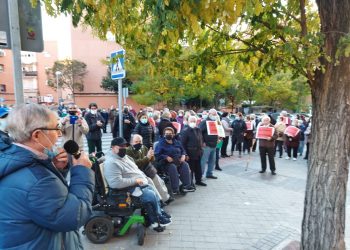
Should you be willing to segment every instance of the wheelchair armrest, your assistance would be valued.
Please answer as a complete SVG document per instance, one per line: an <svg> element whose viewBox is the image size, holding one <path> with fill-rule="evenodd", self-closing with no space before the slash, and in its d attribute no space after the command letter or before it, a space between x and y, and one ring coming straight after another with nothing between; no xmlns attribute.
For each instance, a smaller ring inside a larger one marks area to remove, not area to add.
<svg viewBox="0 0 350 250"><path fill-rule="evenodd" d="M109 191L112 193L123 193L132 192L130 191L138 185L134 185L132 186L131 186L119 189L113 188L109 188Z"/></svg>

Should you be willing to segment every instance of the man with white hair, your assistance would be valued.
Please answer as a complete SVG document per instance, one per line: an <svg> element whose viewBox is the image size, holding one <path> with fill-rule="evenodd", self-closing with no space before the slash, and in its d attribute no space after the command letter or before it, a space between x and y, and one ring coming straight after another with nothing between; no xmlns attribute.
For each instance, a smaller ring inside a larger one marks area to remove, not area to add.
<svg viewBox="0 0 350 250"><path fill-rule="evenodd" d="M219 178L213 175L213 171L216 159L216 147L218 140L218 135L210 135L208 134L207 125L207 121L217 121L217 112L215 109L211 109L210 108L208 117L201 122L199 126L200 129L203 137L203 154L201 159L201 163L202 173L203 175L205 172L206 166L207 164L206 178L215 179Z"/></svg>
<svg viewBox="0 0 350 250"><path fill-rule="evenodd" d="M156 169L152 163L155 159L154 155L154 151L152 147L148 149L143 143L143 137L138 134L133 134L131 137L130 146L127 148L126 153L129 156L134 160L139 169L145 173L145 174L150 180L156 189L158 193L161 200L166 203L170 203L173 199L169 201L170 195L169 197L168 191L163 180L159 176Z"/></svg>
<svg viewBox="0 0 350 250"><path fill-rule="evenodd" d="M0 139L0 195L2 202L0 209L0 249L83 249L78 231L87 221L91 215L92 209L91 205L94 188L94 176L88 156L83 151L78 159L72 158L73 165L70 169L71 178L69 185L59 170L66 168L68 161L67 153L62 149L58 149L55 145L58 138L61 134L57 114L43 106L36 104L18 105L9 113L7 121L7 129L14 143L7 143Z"/></svg>
<svg viewBox="0 0 350 250"><path fill-rule="evenodd" d="M284 117L283 118L283 120L286 125L287 126L291 125L291 120L288 116L288 115L287 111L283 110L282 112L281 110L280 116Z"/></svg>
<svg viewBox="0 0 350 250"><path fill-rule="evenodd" d="M195 177L196 185L203 186L207 186L207 184L202 181L201 157L202 153L202 149L203 139L201 131L197 126L197 118L194 116L189 116L188 121L188 126L183 130L181 134L181 138L182 144L187 154L187 161L189 164L191 171L191 179L193 182L193 177Z"/></svg>
<svg viewBox="0 0 350 250"><path fill-rule="evenodd" d="M278 136L276 132L276 130L274 130L274 134L270 137L266 139L259 139L259 149L262 169L258 172L261 173L265 173L267 167L266 160L266 153L268 156L271 173L272 175L276 175L275 171L276 171L274 156L275 141ZM270 122L270 117L266 116L263 116L261 122L258 126L258 130L259 128L260 127L274 127Z"/></svg>

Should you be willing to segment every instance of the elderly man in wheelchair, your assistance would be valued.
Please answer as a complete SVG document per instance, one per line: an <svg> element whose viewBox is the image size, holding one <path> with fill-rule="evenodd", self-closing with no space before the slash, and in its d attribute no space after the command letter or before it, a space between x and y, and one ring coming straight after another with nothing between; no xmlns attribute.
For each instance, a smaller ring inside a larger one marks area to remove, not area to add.
<svg viewBox="0 0 350 250"><path fill-rule="evenodd" d="M131 196L139 197L141 203L147 214L148 219L152 227L155 228L160 226L165 227L171 224L171 216L164 211L160 206L160 201L153 188L149 185L146 175L138 168L133 159L126 155L127 142L124 138L119 137L112 139L111 146L111 151L106 156L104 167L104 175L110 188L115 189L122 189L129 188Z"/></svg>

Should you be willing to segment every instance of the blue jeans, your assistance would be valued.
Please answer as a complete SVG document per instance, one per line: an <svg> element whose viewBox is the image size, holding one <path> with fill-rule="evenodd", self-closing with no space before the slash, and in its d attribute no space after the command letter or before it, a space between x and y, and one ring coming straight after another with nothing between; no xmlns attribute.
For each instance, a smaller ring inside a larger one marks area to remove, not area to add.
<svg viewBox="0 0 350 250"><path fill-rule="evenodd" d="M203 148L203 154L201 159L201 163L202 173L203 175L205 172L206 164L208 164L207 172L206 173L206 177L211 176L213 176L213 171L216 158L216 149L214 146L213 148L207 146Z"/></svg>
<svg viewBox="0 0 350 250"><path fill-rule="evenodd" d="M146 210L150 221L151 221L151 223L157 222L157 217L161 215L162 210L160 206L160 201L158 197L155 193L153 189L149 186L144 186L146 187L141 187L142 191L142 195L140 197L142 204Z"/></svg>
<svg viewBox="0 0 350 250"><path fill-rule="evenodd" d="M298 152L301 156L303 154L304 146L304 144L305 146L304 141L300 141L299 143Z"/></svg>

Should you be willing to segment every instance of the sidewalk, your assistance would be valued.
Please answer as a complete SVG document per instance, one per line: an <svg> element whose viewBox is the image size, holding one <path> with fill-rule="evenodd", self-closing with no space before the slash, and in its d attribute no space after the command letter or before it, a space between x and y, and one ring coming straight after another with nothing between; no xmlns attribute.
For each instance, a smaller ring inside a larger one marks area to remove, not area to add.
<svg viewBox="0 0 350 250"><path fill-rule="evenodd" d="M303 212L304 192L307 172L306 161L301 158L295 161L276 158L277 175L272 176L269 170L263 174L257 173L260 169L260 162L259 153L255 152L249 156L243 154L242 158L234 157L221 159L220 164L224 171L214 171L218 178L217 180L206 180L208 187L198 187L196 192L179 198L165 209L173 215L173 222L163 233L157 233L148 228L144 246L140 247L137 244L137 236L135 230L131 229L129 233L123 237L113 238L105 244L97 245L90 243L86 237L81 236L86 249L192 249L283 249L285 245L294 240L299 242Z"/></svg>

